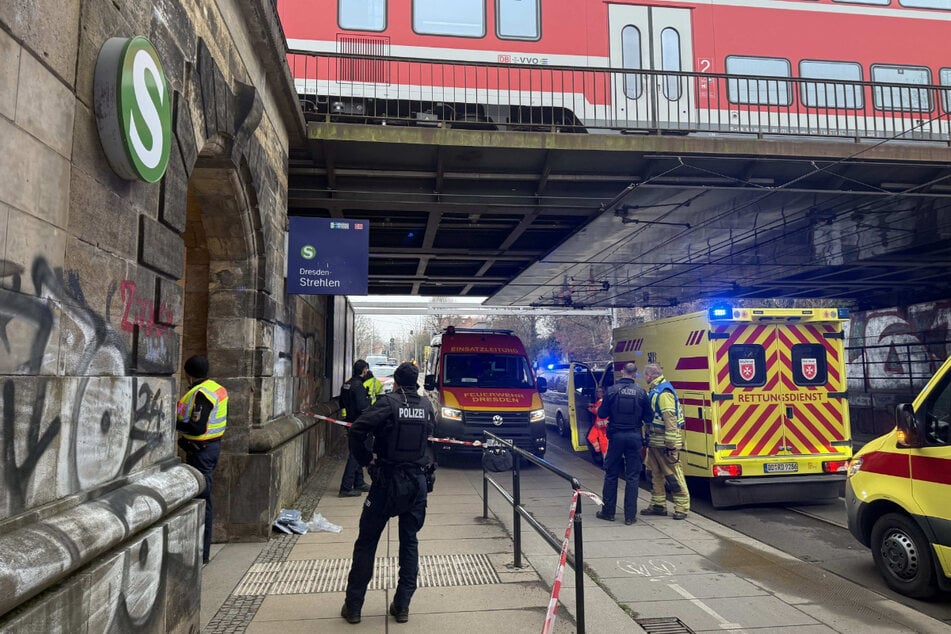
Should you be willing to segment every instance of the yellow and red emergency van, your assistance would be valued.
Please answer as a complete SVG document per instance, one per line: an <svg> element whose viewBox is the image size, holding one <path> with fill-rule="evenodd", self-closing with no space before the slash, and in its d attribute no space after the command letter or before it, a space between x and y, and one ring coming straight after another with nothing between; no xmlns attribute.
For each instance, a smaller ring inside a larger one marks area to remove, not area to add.
<svg viewBox="0 0 951 634"><path fill-rule="evenodd" d="M843 324L849 318L846 310L834 308L787 309L769 308L741 308L719 305L705 311L614 329L613 363L616 376L627 362L634 362L641 373L646 363L659 363L666 377L677 390L685 417L685 450L680 452L686 477L708 481L712 503L718 508L750 503L828 500L840 496L852 448L846 388Z"/></svg>
<svg viewBox="0 0 951 634"><path fill-rule="evenodd" d="M851 461L846 488L846 503L849 529L860 542L871 548L874 561L887 585L895 591L915 598L929 598L941 591L951 591L951 358L949 358L912 402L899 405L897 409L897 425L894 430L864 445Z"/></svg>
<svg viewBox="0 0 951 634"><path fill-rule="evenodd" d="M540 457L544 455L547 445L544 410L540 394L545 388L543 379L537 382L522 341L511 330L488 329L464 329L451 326L433 338L427 360L424 388L434 407L437 416L435 436L467 441L483 440L483 431L489 431ZM441 443L437 446L440 452L482 451L480 447Z"/></svg>

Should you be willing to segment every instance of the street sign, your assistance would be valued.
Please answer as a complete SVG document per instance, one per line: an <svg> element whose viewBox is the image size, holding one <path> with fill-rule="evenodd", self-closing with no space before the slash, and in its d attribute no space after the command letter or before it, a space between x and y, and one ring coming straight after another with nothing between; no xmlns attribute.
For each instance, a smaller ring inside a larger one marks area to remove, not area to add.
<svg viewBox="0 0 951 634"><path fill-rule="evenodd" d="M291 216L288 243L287 294L367 295L368 290L369 221L365 220L303 217Z"/></svg>

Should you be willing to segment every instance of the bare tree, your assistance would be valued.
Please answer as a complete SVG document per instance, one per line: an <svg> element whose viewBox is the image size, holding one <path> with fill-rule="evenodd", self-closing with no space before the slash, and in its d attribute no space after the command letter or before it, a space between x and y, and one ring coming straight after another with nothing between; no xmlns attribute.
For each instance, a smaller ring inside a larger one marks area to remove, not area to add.
<svg viewBox="0 0 951 634"><path fill-rule="evenodd" d="M370 317L366 315L355 314L354 333L357 357L362 358L375 352L374 348L379 339L379 335L375 325Z"/></svg>

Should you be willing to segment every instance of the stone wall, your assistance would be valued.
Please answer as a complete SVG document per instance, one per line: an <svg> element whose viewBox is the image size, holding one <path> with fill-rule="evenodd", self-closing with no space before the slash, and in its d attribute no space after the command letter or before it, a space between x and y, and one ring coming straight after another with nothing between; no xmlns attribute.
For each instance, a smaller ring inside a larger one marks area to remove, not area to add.
<svg viewBox="0 0 951 634"><path fill-rule="evenodd" d="M201 475L182 464L176 452L174 424L181 358L203 343L215 376L231 393L229 425L214 485L215 535L218 539L265 539L274 509L291 500L329 441L329 429L294 414L327 398L325 349L328 302L315 298L285 298L284 290L288 147L303 141L304 126L284 59L283 41L271 0L33 0L0 3L0 608L0 631L197 631L202 504L191 500L205 484ZM93 92L94 69L100 48L109 37L148 36L161 57L171 92L175 133L168 172L157 184L122 180L110 169L98 137ZM184 255L199 253L184 241L189 215L189 192L198 199L206 260L198 282L207 287L205 305L189 306L182 280L189 277ZM186 314L203 317L206 335L183 339Z"/></svg>

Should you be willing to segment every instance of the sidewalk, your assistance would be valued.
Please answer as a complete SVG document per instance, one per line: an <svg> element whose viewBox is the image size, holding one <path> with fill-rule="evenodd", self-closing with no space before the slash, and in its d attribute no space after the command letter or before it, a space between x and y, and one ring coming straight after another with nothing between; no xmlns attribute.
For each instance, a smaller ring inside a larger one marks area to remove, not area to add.
<svg viewBox="0 0 951 634"><path fill-rule="evenodd" d="M296 505L309 517L315 508L330 521L343 527L342 533L312 533L302 536L275 536L266 544L231 544L217 548L204 572L202 588L202 631L212 634L239 632L353 632L474 633L541 632L559 555L523 521L523 569L513 569L512 510L497 492L489 489L490 518L482 519L482 474L476 462L440 468L420 540L420 581L407 624L397 624L386 612L394 590L398 541L395 521L385 531L377 553L377 572L368 592L361 625L348 625L339 615L363 498L338 498L336 494L344 460L339 457L326 459ZM949 632L951 628L900 604L698 516L679 522L666 517L640 519L633 527L594 519L595 506L585 499L583 509L586 631L591 632L739 632L812 634L842 632ZM533 467L522 471L522 502L560 541L567 525L571 491L566 482L544 470ZM550 452L547 459L577 476L586 487L600 493L602 471L569 455ZM575 632L575 583L570 566L565 573L555 632ZM498 473L496 479L510 490L511 476ZM640 491L643 506L649 493Z"/></svg>

